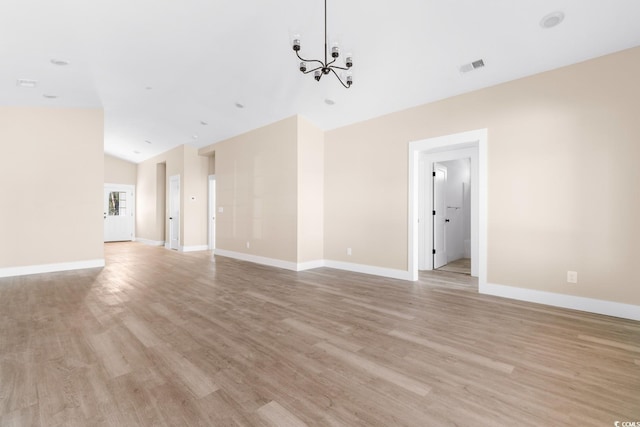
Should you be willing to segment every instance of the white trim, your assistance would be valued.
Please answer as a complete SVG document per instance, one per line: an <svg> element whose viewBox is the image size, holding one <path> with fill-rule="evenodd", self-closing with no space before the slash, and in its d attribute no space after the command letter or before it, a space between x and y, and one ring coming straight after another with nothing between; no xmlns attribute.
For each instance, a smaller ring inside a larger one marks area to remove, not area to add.
<svg viewBox="0 0 640 427"><path fill-rule="evenodd" d="M373 275L402 280L411 280L411 275L408 271L386 268L367 265L343 262L339 261L325 260L325 266L331 268L366 274Z"/></svg>
<svg viewBox="0 0 640 427"><path fill-rule="evenodd" d="M298 271L298 264L292 262L286 261L249 254L225 250L217 248L214 251L214 255L222 256L255 263L270 266L294 271Z"/></svg>
<svg viewBox="0 0 640 427"><path fill-rule="evenodd" d="M326 261L324 260L313 260L315 261L310 261L302 263L298 263L297 266L297 270L295 271L302 271L309 270L317 268L325 267L326 265Z"/></svg>
<svg viewBox="0 0 640 427"><path fill-rule="evenodd" d="M187 252L204 251L209 250L208 245L197 245L193 246L180 246L179 251L182 252Z"/></svg>
<svg viewBox="0 0 640 427"><path fill-rule="evenodd" d="M136 237L135 240L137 242L152 246L163 246L165 245L165 241L159 241L142 238Z"/></svg>
<svg viewBox="0 0 640 427"><path fill-rule="evenodd" d="M472 174L477 173L477 203L474 202L474 192L472 180L472 263L474 258L474 228L477 227L477 272L479 284L484 284L487 280L487 232L487 153L487 143L488 133L486 128L472 131L412 142L409 143L408 208L408 280L417 281L419 264L418 260L419 252L418 224L419 214L419 174L420 158L423 152L429 153L433 158L442 156L442 153L470 148L478 148L477 169L472 157ZM477 206L477 222L474 214L475 206Z"/></svg>
<svg viewBox="0 0 640 427"><path fill-rule="evenodd" d="M105 266L105 259L97 259L91 260L61 263L24 266L4 268L0 268L0 278L5 277L21 276L26 275L47 273L94 268L100 268Z"/></svg>
<svg viewBox="0 0 640 427"><path fill-rule="evenodd" d="M218 256L222 256L264 265L295 271L303 271L323 267L327 267L342 270L404 280L410 280L410 274L406 271L365 265L338 261L326 260L318 260L301 263L297 263L259 256L220 249L216 248L213 253Z"/></svg>
<svg viewBox="0 0 640 427"><path fill-rule="evenodd" d="M640 321L640 306L603 300L589 298L555 293L544 291L494 284L485 283L479 286L479 293L530 302L600 314L622 318Z"/></svg>

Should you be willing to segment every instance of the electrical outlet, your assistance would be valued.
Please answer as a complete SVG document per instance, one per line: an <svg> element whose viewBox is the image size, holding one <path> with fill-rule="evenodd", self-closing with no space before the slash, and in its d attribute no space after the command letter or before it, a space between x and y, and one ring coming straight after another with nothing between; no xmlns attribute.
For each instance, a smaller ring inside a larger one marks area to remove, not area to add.
<svg viewBox="0 0 640 427"><path fill-rule="evenodd" d="M250 248L250 243L248 240L246 243L246 248Z"/></svg>
<svg viewBox="0 0 640 427"><path fill-rule="evenodd" d="M577 284L578 282L578 273L575 271L567 271L567 282Z"/></svg>
<svg viewBox="0 0 640 427"><path fill-rule="evenodd" d="M352 255L352 250L351 248L347 248L347 255L350 256Z"/></svg>

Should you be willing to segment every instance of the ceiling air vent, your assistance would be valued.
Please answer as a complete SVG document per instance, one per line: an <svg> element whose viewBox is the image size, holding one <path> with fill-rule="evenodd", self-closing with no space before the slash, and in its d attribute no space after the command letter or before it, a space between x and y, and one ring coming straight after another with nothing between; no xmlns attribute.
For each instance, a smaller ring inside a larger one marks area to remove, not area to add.
<svg viewBox="0 0 640 427"><path fill-rule="evenodd" d="M34 88L37 86L37 82L36 80L26 79L18 79L17 82L17 86L29 88Z"/></svg>
<svg viewBox="0 0 640 427"><path fill-rule="evenodd" d="M481 68L485 66L484 61L480 59L470 63L460 66L460 72L465 73L472 71L476 69Z"/></svg>

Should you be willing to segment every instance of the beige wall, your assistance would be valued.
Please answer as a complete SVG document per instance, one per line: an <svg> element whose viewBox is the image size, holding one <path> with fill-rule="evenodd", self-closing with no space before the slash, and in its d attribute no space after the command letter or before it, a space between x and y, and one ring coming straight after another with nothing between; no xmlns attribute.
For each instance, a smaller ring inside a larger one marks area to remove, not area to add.
<svg viewBox="0 0 640 427"><path fill-rule="evenodd" d="M400 112L328 132L325 136L325 258L403 270L407 270L407 144L412 141L488 127L488 282L526 288L640 305L640 271L635 265L640 257L640 223L637 218L640 210L640 169L637 164L640 157L639 86L636 79L640 73L640 47L605 57ZM579 285L566 284L566 270L579 271ZM353 247L353 256L346 257L346 247Z"/></svg>
<svg viewBox="0 0 640 427"><path fill-rule="evenodd" d="M298 206L297 219L297 239L298 243L297 256L297 263L315 261L324 259L324 133L305 119L298 115L298 129L297 154L298 158L297 177L297 202Z"/></svg>
<svg viewBox="0 0 640 427"><path fill-rule="evenodd" d="M104 126L103 111L98 109L33 108L0 107L0 199L2 203L0 210L0 268L31 266L103 259L103 189L104 179L103 130Z"/></svg>
<svg viewBox="0 0 640 427"><path fill-rule="evenodd" d="M207 235L208 229L207 217L208 199L208 159L198 155L198 150L192 146L184 145L184 168L182 185L183 199L183 217L182 226L185 246L201 246L209 244Z"/></svg>
<svg viewBox="0 0 640 427"><path fill-rule="evenodd" d="M206 245L207 241L206 217L207 193L206 194L208 163L207 159L198 155L197 149L184 145L175 148L138 164L137 169L137 205L136 228L138 238L154 241L164 241L169 234L167 216L167 209L165 201L168 200L169 180L172 175L179 175L181 188L180 245L187 248Z"/></svg>
<svg viewBox="0 0 640 427"><path fill-rule="evenodd" d="M216 248L236 252L286 261L297 262L297 117L292 117L238 136L201 150L200 154L210 154L211 149L215 151L216 193L217 207L223 208L223 212L218 212L216 218ZM248 241L251 247L246 247Z"/></svg>
<svg viewBox="0 0 640 427"><path fill-rule="evenodd" d="M130 185L136 185L137 177L137 165L133 163L105 154L104 157L104 183Z"/></svg>

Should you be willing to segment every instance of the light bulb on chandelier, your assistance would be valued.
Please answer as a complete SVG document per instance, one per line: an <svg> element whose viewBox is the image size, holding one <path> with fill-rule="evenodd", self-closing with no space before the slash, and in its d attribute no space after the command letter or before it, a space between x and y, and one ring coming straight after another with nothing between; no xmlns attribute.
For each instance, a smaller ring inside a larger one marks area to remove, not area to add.
<svg viewBox="0 0 640 427"><path fill-rule="evenodd" d="M353 66L352 54L347 54L344 62L344 66L340 66L335 64L340 55L339 45L335 44L331 47L331 56L332 60L328 62L327 33L327 9L325 0L324 3L324 62L320 60L311 60L303 58L300 54L301 46L300 36L296 36L293 41L292 47L297 56L300 61L299 70L304 74L314 73L314 79L319 82L323 75L333 73L340 82L345 88L349 88L353 82L353 78L349 69ZM347 72L345 80L340 76L336 70L342 70ZM311 63L316 67L308 70L307 63Z"/></svg>

